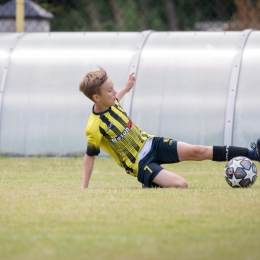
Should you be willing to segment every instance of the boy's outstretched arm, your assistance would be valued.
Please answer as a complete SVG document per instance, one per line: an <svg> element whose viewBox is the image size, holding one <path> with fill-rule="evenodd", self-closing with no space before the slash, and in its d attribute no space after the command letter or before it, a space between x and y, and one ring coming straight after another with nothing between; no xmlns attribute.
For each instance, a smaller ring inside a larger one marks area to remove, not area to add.
<svg viewBox="0 0 260 260"><path fill-rule="evenodd" d="M129 75L129 78L127 82L125 87L121 90L118 92L116 96L119 101L124 97L124 95L132 89L135 83L136 77L135 79L134 73L133 73Z"/></svg>
<svg viewBox="0 0 260 260"><path fill-rule="evenodd" d="M82 187L83 189L88 187L89 182L92 172L95 159L95 156L88 156L86 153L85 155L83 165L83 170Z"/></svg>

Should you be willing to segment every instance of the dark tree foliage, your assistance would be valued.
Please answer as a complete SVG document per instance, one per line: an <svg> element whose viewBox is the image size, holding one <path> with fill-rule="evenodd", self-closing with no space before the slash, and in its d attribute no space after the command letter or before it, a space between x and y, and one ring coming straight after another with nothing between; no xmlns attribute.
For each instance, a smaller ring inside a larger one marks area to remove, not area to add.
<svg viewBox="0 0 260 260"><path fill-rule="evenodd" d="M194 30L196 22L230 22L242 16L243 8L242 3L250 2L252 6L250 10L255 6L254 14L260 17L260 0L214 0L210 1L200 0L32 0L56 16L51 21L51 31L132 31L155 30L159 31L178 30ZM0 0L0 5L9 1L4 0Z"/></svg>

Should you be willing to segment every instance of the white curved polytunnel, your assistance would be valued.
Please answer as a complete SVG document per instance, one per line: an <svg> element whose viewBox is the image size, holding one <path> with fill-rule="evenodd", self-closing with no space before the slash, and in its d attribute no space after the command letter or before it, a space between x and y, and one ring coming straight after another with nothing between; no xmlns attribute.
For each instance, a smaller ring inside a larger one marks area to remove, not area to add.
<svg viewBox="0 0 260 260"><path fill-rule="evenodd" d="M83 154L86 148L85 127L93 105L78 89L79 82L88 71L97 69L101 65L108 73L118 90L124 86L129 74L135 71L137 79L134 89L123 98L121 102L134 122L148 133L196 144L215 145L231 144L248 147L251 141L255 141L259 136L260 122L258 114L260 110L260 72L260 31L246 30L242 32L162 32L146 31L142 32L52 33L28 33L24 34L8 33L0 33L0 154L24 156L51 155L62 156Z"/></svg>

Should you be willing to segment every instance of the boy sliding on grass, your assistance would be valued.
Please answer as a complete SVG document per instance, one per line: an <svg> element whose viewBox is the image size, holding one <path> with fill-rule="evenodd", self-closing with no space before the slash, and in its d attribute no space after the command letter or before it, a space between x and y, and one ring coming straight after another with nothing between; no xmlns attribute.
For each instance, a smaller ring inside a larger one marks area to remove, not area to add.
<svg viewBox="0 0 260 260"><path fill-rule="evenodd" d="M230 146L207 146L195 145L151 135L141 130L127 115L121 106L119 102L127 92L131 90L135 82L135 78L134 73L131 74L124 88L117 93L114 88L113 82L107 75L106 71L100 67L98 71L89 72L82 80L80 84L80 90L90 99L94 102L93 109L86 128L86 134L88 138L88 143L86 153L84 159L82 188L87 188L88 186L96 156L100 153L100 147L115 159L118 165L124 168L127 173L138 178L138 181L142 183L144 187L169 187L188 188L187 182L184 178L161 167L161 164L175 163L188 160L199 161L204 160L223 161L227 161L237 156L244 156L254 160L260 161L260 137L256 143L251 143L252 151L246 148Z"/></svg>

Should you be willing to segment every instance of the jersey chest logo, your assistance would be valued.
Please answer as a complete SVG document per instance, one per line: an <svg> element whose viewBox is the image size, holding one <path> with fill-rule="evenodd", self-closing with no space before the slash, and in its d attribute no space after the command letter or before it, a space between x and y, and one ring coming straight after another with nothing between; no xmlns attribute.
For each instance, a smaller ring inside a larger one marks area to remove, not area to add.
<svg viewBox="0 0 260 260"><path fill-rule="evenodd" d="M114 124L113 122L110 122L109 126L107 127L106 132L110 129L111 129Z"/></svg>
<svg viewBox="0 0 260 260"><path fill-rule="evenodd" d="M117 136L113 138L111 138L111 141L115 143L116 142L120 140L129 132L132 127L133 124L131 120L129 120L128 123L127 123L125 128L123 132L122 132Z"/></svg>

